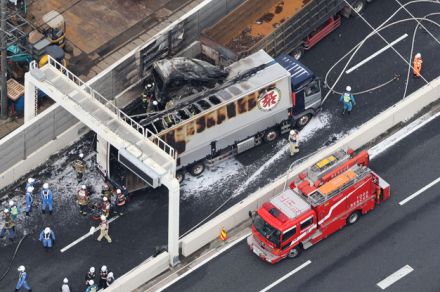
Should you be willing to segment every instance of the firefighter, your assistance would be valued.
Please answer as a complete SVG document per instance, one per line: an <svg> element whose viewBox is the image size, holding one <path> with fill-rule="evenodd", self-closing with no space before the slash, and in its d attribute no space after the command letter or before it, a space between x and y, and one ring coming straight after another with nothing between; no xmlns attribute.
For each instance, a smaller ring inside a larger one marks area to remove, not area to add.
<svg viewBox="0 0 440 292"><path fill-rule="evenodd" d="M112 241L108 233L109 231L109 225L105 216L103 215L101 215L100 220L101 218L101 222L99 226L100 228L100 234L98 238L97 237L97 241L101 241L104 236L108 242L109 243L113 242Z"/></svg>
<svg viewBox="0 0 440 292"><path fill-rule="evenodd" d="M100 272L100 276L98 285L98 289L106 288L106 283L108 275L108 270L106 265L103 265L101 268Z"/></svg>
<svg viewBox="0 0 440 292"><path fill-rule="evenodd" d="M154 90L154 82L150 82L152 83L147 83L144 88L144 92L142 94L142 103L144 108L146 112L150 112L152 108L152 103L154 99L155 101Z"/></svg>
<svg viewBox="0 0 440 292"><path fill-rule="evenodd" d="M123 215L125 211L126 197L124 193L119 189L117 189L116 194L116 203L117 211L121 217Z"/></svg>
<svg viewBox="0 0 440 292"><path fill-rule="evenodd" d="M294 156L295 154L299 152L299 136L297 131L295 130L291 130L288 138L290 151L290 156Z"/></svg>
<svg viewBox="0 0 440 292"><path fill-rule="evenodd" d="M103 197L107 197L107 198L110 202L113 195L113 192L111 191L109 186L108 184L104 184L102 191L102 193L101 191Z"/></svg>
<svg viewBox="0 0 440 292"><path fill-rule="evenodd" d="M32 186L28 186L26 190L25 196L26 210L25 208L26 216L30 216L30 212L32 211L32 204L33 202L32 193L34 189L34 187Z"/></svg>
<svg viewBox="0 0 440 292"><path fill-rule="evenodd" d="M103 197L102 210L102 214L107 218L109 217L110 213L110 203L107 197Z"/></svg>
<svg viewBox="0 0 440 292"><path fill-rule="evenodd" d="M351 87L349 86L346 87L346 92L343 93L340 97L340 102L343 102L343 110L342 115L346 114L344 113L346 112L350 115L351 112L354 105L356 105L356 103L353 95L351 92Z"/></svg>
<svg viewBox="0 0 440 292"><path fill-rule="evenodd" d="M85 215L87 215L87 207L89 200L89 193L87 190L87 189L86 185L82 185L80 190L77 193L77 199L79 206L80 210L80 214Z"/></svg>
<svg viewBox="0 0 440 292"><path fill-rule="evenodd" d="M419 78L421 76L421 72L422 66L423 61L420 53L418 53L414 56L413 65L413 73L416 78Z"/></svg>
<svg viewBox="0 0 440 292"><path fill-rule="evenodd" d="M98 290L97 286L95 285L94 280L90 280L88 286L86 290L86 292L97 292Z"/></svg>
<svg viewBox="0 0 440 292"><path fill-rule="evenodd" d="M19 277L18 281L16 285L15 291L19 291L22 287L23 288L29 291L33 291L32 290L28 284L27 281L27 273L25 272L25 268L22 264L17 270L19 273Z"/></svg>
<svg viewBox="0 0 440 292"><path fill-rule="evenodd" d="M94 281L96 277L95 269L94 267L90 267L90 268L85 277L85 283L87 288L90 284L90 281Z"/></svg>
<svg viewBox="0 0 440 292"><path fill-rule="evenodd" d="M36 187L34 186L36 182L37 181L33 178L28 178L25 188L26 191L29 187L34 187L32 188Z"/></svg>
<svg viewBox="0 0 440 292"><path fill-rule="evenodd" d="M82 153L80 153L78 157L73 163L73 167L74 169L77 174L77 179L79 183L81 181L86 170L86 165L83 159L84 158L84 154Z"/></svg>
<svg viewBox="0 0 440 292"><path fill-rule="evenodd" d="M7 231L8 233L8 237L9 241L13 242L15 235L15 225L14 221L11 217L9 213L9 209L5 209L4 212L4 218L5 224L3 227L0 232L0 238L3 239L6 234Z"/></svg>
<svg viewBox="0 0 440 292"><path fill-rule="evenodd" d="M9 213L12 219L13 220L15 221L17 219L18 215L21 211L19 207L17 206L13 200L10 200L8 204L9 204Z"/></svg>
<svg viewBox="0 0 440 292"><path fill-rule="evenodd" d="M61 292L71 292L71 290L69 286L69 282L67 278L64 278L63 281L63 283L61 287Z"/></svg>
<svg viewBox="0 0 440 292"><path fill-rule="evenodd" d="M52 192L49 188L49 184L48 183L44 183L43 186L43 190L41 191L41 195L40 195L42 203L42 213L45 214L47 206L49 209L49 214L52 215L53 207L53 199Z"/></svg>
<svg viewBox="0 0 440 292"><path fill-rule="evenodd" d="M113 272L109 272L106 280L106 284L105 288L109 287L115 280Z"/></svg>
<svg viewBox="0 0 440 292"><path fill-rule="evenodd" d="M46 248L48 251L53 246L55 239L55 235L53 231L48 227L46 227L40 234L39 239L42 243L44 248Z"/></svg>

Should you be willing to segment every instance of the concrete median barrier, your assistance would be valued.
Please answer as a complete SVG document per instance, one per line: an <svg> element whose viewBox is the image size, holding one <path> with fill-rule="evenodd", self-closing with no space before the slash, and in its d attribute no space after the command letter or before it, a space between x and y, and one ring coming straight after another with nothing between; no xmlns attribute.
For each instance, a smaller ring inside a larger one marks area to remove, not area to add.
<svg viewBox="0 0 440 292"><path fill-rule="evenodd" d="M240 202L223 213L219 215L181 239L181 245L182 255L186 257L192 254L217 238L222 227L230 230L239 225L248 219L248 212L257 209L272 196L282 191L285 185L287 179L288 182L297 175L318 161L328 156L339 149L358 149L374 140L395 126L410 119L424 108L436 101L440 98L440 77L439 77L406 98L364 124L355 132L307 159L289 173L283 176L276 181L252 194Z"/></svg>
<svg viewBox="0 0 440 292"><path fill-rule="evenodd" d="M104 291L109 292L123 292L132 291L139 287L143 284L149 281L160 274L169 269L169 256L167 252L163 252L155 257L148 259L143 263L138 266L127 273L122 277L118 279L109 287Z"/></svg>

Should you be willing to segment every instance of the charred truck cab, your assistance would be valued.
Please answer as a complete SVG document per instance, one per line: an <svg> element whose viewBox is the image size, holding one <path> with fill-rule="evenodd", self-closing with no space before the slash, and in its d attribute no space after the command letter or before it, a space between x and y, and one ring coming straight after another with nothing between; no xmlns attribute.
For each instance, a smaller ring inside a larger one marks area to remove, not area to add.
<svg viewBox="0 0 440 292"><path fill-rule="evenodd" d="M363 151L357 155L352 155L341 150L320 161L292 181L290 188L275 196L268 202L264 203L253 218L252 233L246 240L251 251L265 261L273 264L287 257L292 258L297 257L301 251L310 247L347 225L354 224L360 216L372 210L390 196L390 185L368 167L368 153Z"/></svg>

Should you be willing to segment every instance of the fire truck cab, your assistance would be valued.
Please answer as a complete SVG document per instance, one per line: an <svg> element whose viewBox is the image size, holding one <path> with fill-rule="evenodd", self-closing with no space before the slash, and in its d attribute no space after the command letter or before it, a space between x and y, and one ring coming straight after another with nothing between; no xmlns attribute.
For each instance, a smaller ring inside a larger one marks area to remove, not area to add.
<svg viewBox="0 0 440 292"><path fill-rule="evenodd" d="M354 224L361 214L365 214L390 196L390 185L368 168L368 153L364 151L354 157L351 152L339 151L317 163L293 180L289 188L263 204L253 217L252 234L246 239L250 248L257 256L270 263L275 263L286 257L294 258L298 256L302 250L310 247L348 224Z"/></svg>

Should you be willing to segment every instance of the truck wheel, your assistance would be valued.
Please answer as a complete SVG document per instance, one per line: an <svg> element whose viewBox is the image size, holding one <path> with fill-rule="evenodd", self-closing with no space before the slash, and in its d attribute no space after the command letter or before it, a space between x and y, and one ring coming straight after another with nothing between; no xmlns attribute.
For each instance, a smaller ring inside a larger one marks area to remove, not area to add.
<svg viewBox="0 0 440 292"><path fill-rule="evenodd" d="M297 246L293 248L289 251L288 256L288 258L294 258L298 257L301 253L301 249L300 246Z"/></svg>
<svg viewBox="0 0 440 292"><path fill-rule="evenodd" d="M278 138L278 133L275 129L271 129L271 130L266 131L263 138L265 142L269 143L272 142Z"/></svg>
<svg viewBox="0 0 440 292"><path fill-rule="evenodd" d="M365 0L357 0L352 4L353 10L351 13L352 16L357 16L364 11L365 7Z"/></svg>
<svg viewBox="0 0 440 292"><path fill-rule="evenodd" d="M309 114L308 114L301 116L296 122L296 127L297 129L301 129L305 127L310 121L312 116Z"/></svg>
<svg viewBox="0 0 440 292"><path fill-rule="evenodd" d="M191 167L190 165L189 171L191 175L196 177L197 176L201 175L205 169L205 166L203 162L202 161L194 163Z"/></svg>
<svg viewBox="0 0 440 292"><path fill-rule="evenodd" d="M350 225L351 225L357 222L360 216L360 215L359 211L354 211L356 212L351 213L349 217L347 219L347 224Z"/></svg>
<svg viewBox="0 0 440 292"><path fill-rule="evenodd" d="M180 170L182 171L177 171L176 174L176 179L178 180L179 184L183 182L182 181L185 179L185 175L184 171Z"/></svg>
<svg viewBox="0 0 440 292"><path fill-rule="evenodd" d="M297 60L301 59L302 55L303 57L304 52L304 48L301 46L297 48L291 53L292 57L293 57Z"/></svg>

